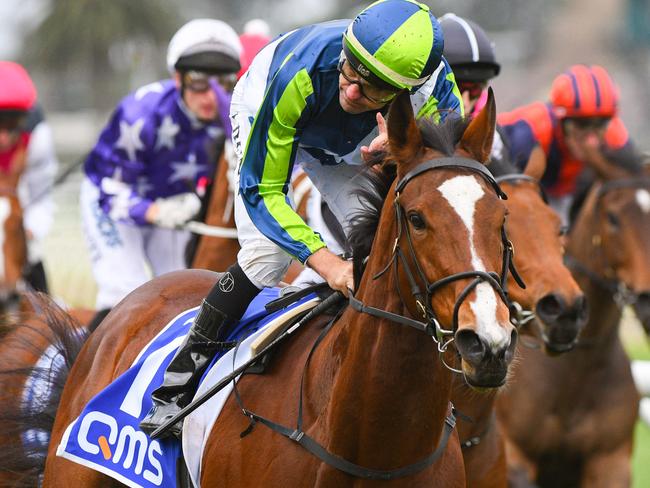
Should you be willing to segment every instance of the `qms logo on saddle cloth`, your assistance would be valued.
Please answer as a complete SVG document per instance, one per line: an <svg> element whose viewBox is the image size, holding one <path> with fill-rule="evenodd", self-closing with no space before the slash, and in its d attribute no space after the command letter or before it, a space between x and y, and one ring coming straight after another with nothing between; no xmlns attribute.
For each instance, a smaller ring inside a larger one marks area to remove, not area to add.
<svg viewBox="0 0 650 488"><path fill-rule="evenodd" d="M181 452L180 442L175 439L152 440L137 426L152 405L151 392L162 382L164 371L191 325L198 309L192 309L178 316L147 346L129 369L90 401L80 416L68 426L56 454L117 479L128 487L176 487L176 465Z"/></svg>
<svg viewBox="0 0 650 488"><path fill-rule="evenodd" d="M178 460L181 455L181 443L175 439L153 440L139 429L139 423L151 407L151 392L162 383L164 372L191 326L198 310L194 308L178 315L147 345L135 360L132 366L91 400L78 418L69 425L57 450L57 455L105 474L132 488L176 488L176 469ZM269 315L264 308L266 303L278 297L279 289L264 289L252 303L228 340L237 340L256 332L281 311Z"/></svg>

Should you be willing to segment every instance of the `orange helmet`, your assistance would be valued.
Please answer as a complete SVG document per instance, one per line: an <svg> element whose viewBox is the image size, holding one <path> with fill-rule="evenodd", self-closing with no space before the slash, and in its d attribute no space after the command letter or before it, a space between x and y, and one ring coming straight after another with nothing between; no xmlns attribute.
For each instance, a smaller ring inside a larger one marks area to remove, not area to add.
<svg viewBox="0 0 650 488"><path fill-rule="evenodd" d="M608 73L603 67L599 66L574 65L566 72L556 77L551 86L550 99L555 115L560 118L571 117L613 117L617 114L618 104L618 90Z"/></svg>

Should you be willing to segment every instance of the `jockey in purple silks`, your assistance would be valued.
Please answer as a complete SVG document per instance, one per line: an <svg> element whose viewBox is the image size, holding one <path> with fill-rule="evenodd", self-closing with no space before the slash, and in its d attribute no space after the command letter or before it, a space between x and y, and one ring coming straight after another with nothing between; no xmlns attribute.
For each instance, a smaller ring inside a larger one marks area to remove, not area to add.
<svg viewBox="0 0 650 488"><path fill-rule="evenodd" d="M223 86L231 86L240 65L241 45L236 33L227 23L211 19L196 19L183 26L173 37L168 48L167 65L172 78L141 87L120 102L85 162L84 169L86 177L81 187L81 203L83 227L89 246L94 276L98 285L96 307L99 311L91 325L91 330L95 328L112 307L132 290L149 279L149 269L155 276L185 267L184 250L189 238L189 232L180 228L200 210L200 201L195 192L197 179L212 175L214 166L225 141L230 141L231 129L228 116L231 96Z"/></svg>

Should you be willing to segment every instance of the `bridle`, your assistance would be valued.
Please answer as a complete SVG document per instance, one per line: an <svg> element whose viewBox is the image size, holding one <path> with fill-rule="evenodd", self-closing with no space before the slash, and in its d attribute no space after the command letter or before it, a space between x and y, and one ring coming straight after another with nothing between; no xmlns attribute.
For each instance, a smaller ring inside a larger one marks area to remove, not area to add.
<svg viewBox="0 0 650 488"><path fill-rule="evenodd" d="M573 270L585 276L593 283L602 289L610 293L617 306L621 309L627 305L632 305L638 301L639 294L633 291L621 280L614 278L607 278L592 270L572 256L567 254L565 257L565 263ZM595 208L598 213L602 207L602 200L609 192L621 189L650 189L650 178L646 177L618 179L604 182L598 190L596 197L596 203ZM602 242L599 233L592 238L593 245L600 248ZM614 270L606 261L604 264L606 270Z"/></svg>
<svg viewBox="0 0 650 488"><path fill-rule="evenodd" d="M524 286L512 263L512 246L502 226L501 233L504 252L501 273L472 270L457 273L429 283L417 258L406 219L405 211L400 202L400 194L408 183L417 176L431 170L449 168L466 169L479 174L490 184L501 199L507 198L492 175L482 164L470 159L458 157L444 157L423 162L396 183L394 205L398 230L389 263L372 278L377 279L392 268L396 274L399 264L403 266L422 321L377 308L366 306L349 291L349 304L355 311L415 328L433 338L442 354L453 341L453 336L458 328L458 312L461 305L472 290L485 281L498 293L505 303L509 303L506 291L507 274L509 270L521 286ZM240 436L246 435L251 432L257 421L300 445L327 465L355 477L374 480L391 480L416 474L432 465L444 452L456 422L454 406L445 418L443 432L436 448L429 456L404 467L388 470L371 469L351 462L329 451L303 431L303 387L308 364L315 350L335 322L336 316L321 332L307 356L301 380L296 428L286 427L254 413L244 407L235 387L235 394L244 415L250 419L250 425ZM454 307L452 329L446 329L442 327L431 305L432 296L436 291L452 282L470 278L474 278L457 297ZM415 266L414 272L400 246L401 236L406 236L409 254ZM441 354L441 360L449 370L460 372L447 364ZM397 289L400 299L403 294ZM424 283L423 288L417 282Z"/></svg>
<svg viewBox="0 0 650 488"><path fill-rule="evenodd" d="M521 288L525 286L514 266L512 258L514 252L512 244L507 237L505 226L500 229L503 248L502 268L500 273L475 270L459 272L430 283L423 270L414 248L409 227L406 221L406 213L400 202L400 196L407 184L419 175L432 170L453 168L464 169L477 173L487 181L501 199L508 199L499 184L485 166L471 159L459 157L443 157L422 162L399 180L395 186L395 194L394 207L398 231L394 243L391 256L386 266L372 278L376 280L392 268L396 278L400 264L409 282L411 294L414 297L418 313L413 315L422 317L423 321L366 305L350 292L349 301L352 308L358 312L412 327L430 336L436 342L439 353L444 353L454 340L454 335L458 329L458 316L461 305L471 292L481 283L488 283L499 295L506 304L510 304L507 294L507 276L509 270ZM434 293L450 283L467 278L474 278L457 297L454 305L451 328L443 328L431 304ZM414 264L414 270L400 244L404 235L407 243L407 252ZM440 359L448 369L457 373L461 371L448 365L441 354ZM398 283L398 295L403 296Z"/></svg>
<svg viewBox="0 0 650 488"><path fill-rule="evenodd" d="M495 180L500 184L505 182L516 184L522 182L532 183L536 186L541 197L544 203L548 205L549 201L547 193L536 178L522 173L510 173L495 177ZM521 329L536 318L535 312L530 310L524 309L520 303L510 300L509 304L511 315L511 322L519 329ZM517 276L513 275L516 280Z"/></svg>

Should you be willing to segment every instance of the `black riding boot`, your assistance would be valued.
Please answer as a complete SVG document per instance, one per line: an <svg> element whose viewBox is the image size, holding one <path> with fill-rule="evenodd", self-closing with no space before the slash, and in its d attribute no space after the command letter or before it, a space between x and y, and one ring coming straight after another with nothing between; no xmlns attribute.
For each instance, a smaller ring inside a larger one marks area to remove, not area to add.
<svg viewBox="0 0 650 488"><path fill-rule="evenodd" d="M140 429L149 434L190 403L194 395L200 379L216 353L232 346L227 340L232 328L239 320L252 300L260 291L245 275L238 264L234 264L220 279L203 302L191 328L165 372L163 382L152 394L153 406L140 424ZM182 426L180 422L162 435L175 435L179 438Z"/></svg>

